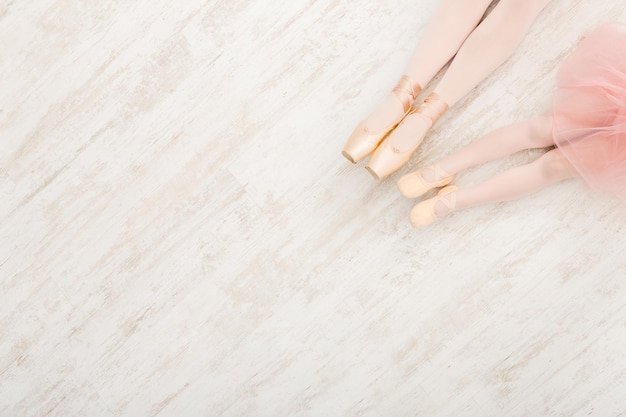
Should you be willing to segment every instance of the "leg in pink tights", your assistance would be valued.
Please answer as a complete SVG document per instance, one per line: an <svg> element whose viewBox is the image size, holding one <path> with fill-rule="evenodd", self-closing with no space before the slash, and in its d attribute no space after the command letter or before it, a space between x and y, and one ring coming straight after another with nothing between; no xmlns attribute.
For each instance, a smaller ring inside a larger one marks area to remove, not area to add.
<svg viewBox="0 0 626 417"><path fill-rule="evenodd" d="M538 191L552 184L578 175L573 167L558 148L549 151L532 163L506 171L478 185L457 191L456 210L489 203L518 199Z"/></svg>
<svg viewBox="0 0 626 417"><path fill-rule="evenodd" d="M578 176L573 167L558 148L549 151L532 163L511 169L493 177L486 181L475 186L455 191L452 187L443 188L440 196L422 202L413 207L410 214L411 222L416 227L425 226L449 213L451 209L455 211L484 204L516 199L526 196L565 179Z"/></svg>
<svg viewBox="0 0 626 417"><path fill-rule="evenodd" d="M422 86L428 84L435 75L457 52L467 37L475 28L492 0L443 0L441 5L426 27L406 69L405 73ZM374 132L383 130L398 121L404 113L402 105L394 94L390 94L386 101L377 109L367 117L366 122L367 129Z"/></svg>
<svg viewBox="0 0 626 417"><path fill-rule="evenodd" d="M449 106L453 105L510 56L521 41L535 18L550 0L501 0L491 13L478 26L464 42L435 91ZM402 152L407 152L418 147L430 125L418 114L407 116L390 136L393 147Z"/></svg>
<svg viewBox="0 0 626 417"><path fill-rule="evenodd" d="M552 134L552 118L548 116L541 116L523 122L517 123L500 128L478 139L459 150L445 157L439 161L440 173L444 176L456 174L464 170L492 160L500 159L504 157L526 149L545 148L554 145ZM443 179L435 175L435 167L431 166L420 170L421 175L425 180L433 182Z"/></svg>
<svg viewBox="0 0 626 417"><path fill-rule="evenodd" d="M555 183L578 175L573 167L558 148L549 151L532 163L508 170L474 186L462 189L422 202L414 207L411 214L412 221L416 225L413 219L428 219L428 212L433 208L435 219L445 216L451 208L458 210L484 204L517 199L535 192ZM440 161L439 166L447 165L452 173L491 160L499 158L524 149L546 147L554 144L551 132L551 118L543 117L526 122L515 124L495 131L491 133Z"/></svg>
<svg viewBox="0 0 626 417"><path fill-rule="evenodd" d="M419 197L430 189L446 185L452 181L454 175L463 170L486 162L504 157L525 149L545 148L553 145L552 130L552 118L547 116L541 116L522 122L499 128L442 159L435 164L404 175L398 182L398 188L403 195L409 198Z"/></svg>

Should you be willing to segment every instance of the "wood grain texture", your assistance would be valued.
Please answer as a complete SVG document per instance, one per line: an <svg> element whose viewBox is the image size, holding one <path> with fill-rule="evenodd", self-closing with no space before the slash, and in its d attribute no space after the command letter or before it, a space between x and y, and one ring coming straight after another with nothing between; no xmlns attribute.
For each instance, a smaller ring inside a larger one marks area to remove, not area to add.
<svg viewBox="0 0 626 417"><path fill-rule="evenodd" d="M394 185L398 175L375 183L361 165L350 165L340 156L340 149L355 124L385 96L397 79L438 1L348 2L335 0L153 1L0 0L0 394L0 417L87 416L223 416L472 416L626 416L626 212L614 202L593 194L577 181L567 181L521 201L474 208L424 230L412 230L407 219L412 202L401 198ZM514 55L443 117L402 173L439 157L502 125L548 110L557 67L587 31L608 20L626 21L623 1L554 0L540 16ZM474 169L457 177L461 187L540 155L530 150Z"/></svg>

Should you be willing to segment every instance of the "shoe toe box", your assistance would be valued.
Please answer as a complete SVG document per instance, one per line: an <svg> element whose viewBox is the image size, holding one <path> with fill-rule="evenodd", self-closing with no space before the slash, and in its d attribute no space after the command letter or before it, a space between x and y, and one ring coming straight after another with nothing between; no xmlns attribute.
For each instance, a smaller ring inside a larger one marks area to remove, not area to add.
<svg viewBox="0 0 626 417"><path fill-rule="evenodd" d="M430 224L435 220L434 216L432 212L432 206L431 201L427 200L416 205L411 209L409 217L410 223L415 227L422 227L426 226Z"/></svg>

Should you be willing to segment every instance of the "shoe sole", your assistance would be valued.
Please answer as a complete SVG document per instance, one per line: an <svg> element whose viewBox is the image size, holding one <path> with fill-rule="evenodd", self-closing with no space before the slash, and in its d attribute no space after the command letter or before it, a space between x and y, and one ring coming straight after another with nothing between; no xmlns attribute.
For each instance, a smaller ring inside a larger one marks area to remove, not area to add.
<svg viewBox="0 0 626 417"><path fill-rule="evenodd" d="M352 163L355 164L356 162L353 157L346 152L347 151L342 151L342 155Z"/></svg>

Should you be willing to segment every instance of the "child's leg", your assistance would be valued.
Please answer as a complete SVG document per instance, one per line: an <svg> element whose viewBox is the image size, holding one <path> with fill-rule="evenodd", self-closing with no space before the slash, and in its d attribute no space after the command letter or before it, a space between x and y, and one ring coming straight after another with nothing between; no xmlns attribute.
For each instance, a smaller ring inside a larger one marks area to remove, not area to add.
<svg viewBox="0 0 626 417"><path fill-rule="evenodd" d="M552 117L543 116L497 129L442 159L433 165L425 167L402 176L397 184L400 192L406 197L415 198L425 193L430 189L449 184L453 179L453 175L463 170L486 162L504 157L525 149L545 148L554 144L552 133Z"/></svg>
<svg viewBox="0 0 626 417"><path fill-rule="evenodd" d="M434 76L457 52L467 37L477 25L492 0L444 0L426 27L405 71L410 77L424 87ZM390 95L382 105L366 119L367 127L370 131L381 131L397 122L404 113L402 105L394 95Z"/></svg>
<svg viewBox="0 0 626 417"><path fill-rule="evenodd" d="M534 19L550 0L501 0L485 20L481 22L462 45L435 91L449 106L453 105L510 56L521 41ZM393 146L400 151L408 151L415 148L423 138L430 125L419 115L411 115L406 118L392 134Z"/></svg>
<svg viewBox="0 0 626 417"><path fill-rule="evenodd" d="M456 210L462 209L489 203L512 200L534 193L552 184L578 175L572 165L564 156L558 148L549 151L537 160L529 164L511 169L475 186L463 189L459 189L456 193ZM437 205L437 215L445 214L446 209Z"/></svg>
<svg viewBox="0 0 626 417"><path fill-rule="evenodd" d="M529 164L506 171L484 182L472 187L455 190L450 187L446 187L434 198L420 202L411 209L410 218L413 225L417 227L425 226L442 217L450 212L484 204L517 199L540 190L550 185L568 178L578 176L577 172L560 150L556 148L547 152L539 159Z"/></svg>
<svg viewBox="0 0 626 417"><path fill-rule="evenodd" d="M480 184L468 188L460 189L456 194L456 208L461 209L487 203L516 199L539 190L551 184L578 175L573 167L557 148L549 151L537 160L529 164L506 171ZM492 160L506 156L524 149L543 148L554 145L552 133L552 117L539 117L528 121L499 129L478 140L459 151L445 158L440 162L440 166L450 169L452 173Z"/></svg>
<svg viewBox="0 0 626 417"><path fill-rule="evenodd" d="M496 160L526 149L545 148L554 145L552 134L552 117L542 116L500 128L478 139L459 150L441 159L438 163L445 177L489 161ZM433 182L443 179L436 176L434 166L419 170L425 180Z"/></svg>
<svg viewBox="0 0 626 417"><path fill-rule="evenodd" d="M470 35L451 64L443 79L436 89L437 93L451 106L453 105L507 59L521 42L535 18L550 0L501 0L490 14Z"/></svg>

